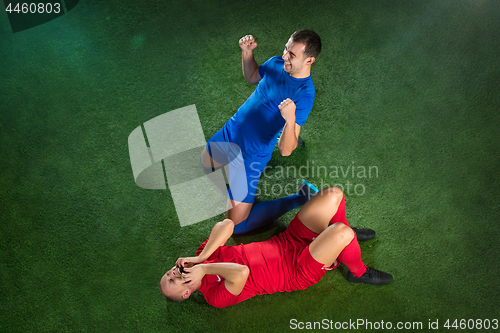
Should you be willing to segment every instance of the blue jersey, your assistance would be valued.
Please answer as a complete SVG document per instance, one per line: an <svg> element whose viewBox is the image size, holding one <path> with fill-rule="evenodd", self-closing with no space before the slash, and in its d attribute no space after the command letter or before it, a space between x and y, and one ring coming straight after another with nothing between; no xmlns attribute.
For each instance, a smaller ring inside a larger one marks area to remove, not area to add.
<svg viewBox="0 0 500 333"><path fill-rule="evenodd" d="M312 108L315 95L315 89L311 77L300 79L294 78L284 71L284 61L281 57L277 56L269 59L259 67L260 81L254 92L230 119L226 123L222 129L225 141L237 144L241 149L245 160L269 160L274 149L279 132L285 126L285 121L281 115L279 105L282 101L288 98L292 99L296 105L296 123L301 126L304 124Z"/></svg>

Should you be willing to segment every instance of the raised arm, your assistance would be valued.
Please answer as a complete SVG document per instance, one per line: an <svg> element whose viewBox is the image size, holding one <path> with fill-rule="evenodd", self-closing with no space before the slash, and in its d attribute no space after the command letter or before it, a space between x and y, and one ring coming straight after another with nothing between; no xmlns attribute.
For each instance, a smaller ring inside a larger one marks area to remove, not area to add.
<svg viewBox="0 0 500 333"><path fill-rule="evenodd" d="M208 241L206 245L198 257L203 261L207 260L210 256L219 246L223 246L231 236L233 233L234 227L234 223L231 219L226 219L220 222L219 222L214 226L212 230Z"/></svg>
<svg viewBox="0 0 500 333"><path fill-rule="evenodd" d="M191 286L200 282L205 275L219 275L225 279L224 283L227 290L234 295L239 295L243 289L249 274L249 270L247 266L234 263L217 263L201 264L210 257L211 254L220 246L224 245L232 234L234 229L234 223L230 218L217 223L213 228L209 239L206 245L198 257L179 258L176 264L179 268L183 267L183 277L185 281L183 284Z"/></svg>
<svg viewBox="0 0 500 333"><path fill-rule="evenodd" d="M246 35L239 40L239 44L242 50L242 67L243 75L248 83L253 84L258 83L261 79L261 77L258 70L259 66L255 60L253 50L257 45L252 35Z"/></svg>
<svg viewBox="0 0 500 333"><path fill-rule="evenodd" d="M219 222L213 227L208 241L201 253L195 257L191 257L179 258L176 263L176 265L179 269L183 268L189 268L201 263L208 259L218 247L224 245L232 234L234 229L234 223L231 219L226 219L220 222Z"/></svg>

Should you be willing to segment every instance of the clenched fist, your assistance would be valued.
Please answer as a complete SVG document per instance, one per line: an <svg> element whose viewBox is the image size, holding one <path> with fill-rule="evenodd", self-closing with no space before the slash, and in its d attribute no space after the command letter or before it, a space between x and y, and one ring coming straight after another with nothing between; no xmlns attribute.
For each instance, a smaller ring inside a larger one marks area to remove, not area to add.
<svg viewBox="0 0 500 333"><path fill-rule="evenodd" d="M247 35L239 39L239 45L243 51L250 51L254 49L257 45L253 36L251 35Z"/></svg>
<svg viewBox="0 0 500 333"><path fill-rule="evenodd" d="M279 109L282 116L285 120L286 121L291 121L295 122L295 114L296 106L294 102L289 98L288 98L284 100L279 104Z"/></svg>

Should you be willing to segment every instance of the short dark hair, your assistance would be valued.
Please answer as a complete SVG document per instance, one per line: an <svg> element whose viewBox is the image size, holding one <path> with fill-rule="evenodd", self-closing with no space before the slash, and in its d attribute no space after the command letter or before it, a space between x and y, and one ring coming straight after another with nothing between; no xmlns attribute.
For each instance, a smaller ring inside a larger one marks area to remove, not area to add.
<svg viewBox="0 0 500 333"><path fill-rule="evenodd" d="M304 53L305 53L305 56L309 57L311 56L316 58L321 51L321 46L322 46L320 37L317 33L311 30L307 29L303 29L294 32L291 37L294 43L302 43L306 45Z"/></svg>

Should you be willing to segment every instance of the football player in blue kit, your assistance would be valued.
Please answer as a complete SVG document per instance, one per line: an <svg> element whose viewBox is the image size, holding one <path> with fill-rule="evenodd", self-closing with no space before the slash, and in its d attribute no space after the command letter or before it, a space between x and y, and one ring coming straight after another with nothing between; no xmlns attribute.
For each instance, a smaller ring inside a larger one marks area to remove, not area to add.
<svg viewBox="0 0 500 333"><path fill-rule="evenodd" d="M321 39L314 31L305 29L293 33L286 44L282 56L272 57L259 66L255 60L253 51L258 44L252 35L243 36L239 41L242 52L242 65L243 75L249 84L258 84L254 92L229 120L225 124L207 143L201 155L200 161L203 167L208 170L229 164L229 184L227 210L227 218L233 220L236 225L234 231L235 235L246 232L269 223L290 210L304 204L317 190L313 185L303 181L297 193L276 200L260 202L254 205L257 187L261 175L271 157L279 136L278 147L281 155L288 157L297 146L301 126L306 122L314 102L315 90L311 76L311 66L315 61L321 50Z"/></svg>

